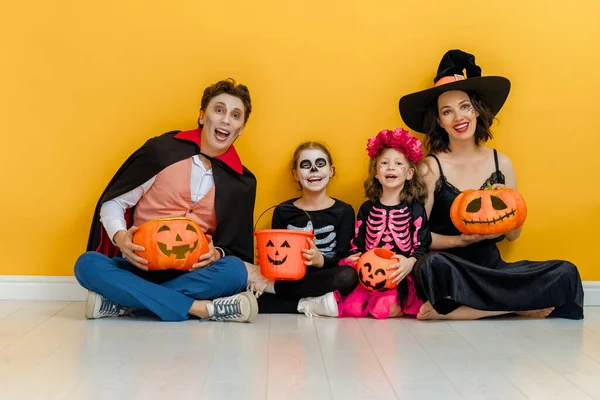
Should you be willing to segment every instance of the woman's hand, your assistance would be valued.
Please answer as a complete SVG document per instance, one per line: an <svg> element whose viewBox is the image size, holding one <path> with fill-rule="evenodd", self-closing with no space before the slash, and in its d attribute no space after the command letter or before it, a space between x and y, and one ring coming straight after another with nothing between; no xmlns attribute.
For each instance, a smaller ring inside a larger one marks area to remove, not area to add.
<svg viewBox="0 0 600 400"><path fill-rule="evenodd" d="M489 240L497 238L503 235L501 234L491 234L487 235L473 234L470 235L466 234L462 234L459 236L457 236L459 242L457 247L465 247L471 244L485 240Z"/></svg>
<svg viewBox="0 0 600 400"><path fill-rule="evenodd" d="M522 230L522 226L518 228L508 232L504 234L507 240L511 242L517 239L520 235ZM492 189L500 189L508 187L502 184L494 184L493 186L492 184Z"/></svg>
<svg viewBox="0 0 600 400"><path fill-rule="evenodd" d="M485 240L495 239L503 235L510 236L510 232L506 234L493 234L485 235L475 234L471 235L463 234L459 236L459 247L465 247L471 244ZM500 183L496 183L491 186L491 190L497 190L507 188L507 186Z"/></svg>
<svg viewBox="0 0 600 400"><path fill-rule="evenodd" d="M310 249L302 249L303 255L306 260L304 264L308 266L313 266L321 269L324 265L324 258L316 246L315 242L310 238L306 238L310 246Z"/></svg>
<svg viewBox="0 0 600 400"><path fill-rule="evenodd" d="M131 264L144 271L148 271L147 260L137 255L134 251L144 251L145 249L143 246L137 245L132 242L133 234L138 230L138 226L132 226L128 231L121 230L116 233L113 240L121 251L123 257Z"/></svg>
<svg viewBox="0 0 600 400"><path fill-rule="evenodd" d="M198 263L193 264L189 271L193 271L197 269L205 267L221 258L221 253L216 249L214 247L212 236L207 234L206 237L208 241L208 252L199 257Z"/></svg>
<svg viewBox="0 0 600 400"><path fill-rule="evenodd" d="M413 257L408 258L401 255L396 254L392 257L399 259L399 262L388 267L387 266L387 270L397 269L389 275L388 280L391 280L392 283L397 284L400 282L411 272L416 261L417 260Z"/></svg>

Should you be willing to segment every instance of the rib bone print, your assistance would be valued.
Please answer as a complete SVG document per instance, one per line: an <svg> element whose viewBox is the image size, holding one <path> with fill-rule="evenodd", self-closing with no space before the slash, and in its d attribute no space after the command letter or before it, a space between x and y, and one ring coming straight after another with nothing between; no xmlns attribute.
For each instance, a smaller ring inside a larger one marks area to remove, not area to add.
<svg viewBox="0 0 600 400"><path fill-rule="evenodd" d="M418 246L417 237L422 224L421 218L415 219L415 229L412 238L410 232L411 215L407 207L391 210L388 212L383 208L373 207L369 213L366 225L366 249L369 250L378 247L386 248L393 251L396 249L402 253L410 255L414 251L414 247Z"/></svg>
<svg viewBox="0 0 600 400"><path fill-rule="evenodd" d="M287 224L287 229L291 230L306 231L313 231L315 236L315 244L321 253L325 256L330 257L336 254L334 250L337 244L336 237L335 227L332 225L328 225L317 229L313 229L312 221L308 221L307 225L304 227L295 226L291 224ZM322 238L317 237L324 234L328 235Z"/></svg>

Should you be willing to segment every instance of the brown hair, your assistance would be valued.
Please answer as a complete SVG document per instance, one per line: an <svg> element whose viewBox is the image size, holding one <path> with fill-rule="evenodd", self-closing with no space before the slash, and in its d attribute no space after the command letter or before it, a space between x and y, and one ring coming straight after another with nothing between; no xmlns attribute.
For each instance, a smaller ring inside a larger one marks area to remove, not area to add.
<svg viewBox="0 0 600 400"><path fill-rule="evenodd" d="M399 196L399 201L405 201L410 206L413 202L417 202L424 204L427 198L428 192L424 179L423 179L419 170L414 162L406 158L410 168L413 168L413 175L411 179L405 181L403 188ZM384 148L375 157L370 160L368 178L364 181L365 196L375 203L383 194L383 187L376 177L377 171L377 165L380 157L385 148Z"/></svg>
<svg viewBox="0 0 600 400"><path fill-rule="evenodd" d="M437 100L432 102L426 110L425 119L425 126L426 132L425 145L430 153L450 152L448 133L438 123L438 105ZM486 104L482 101L478 95L471 93L467 93L473 106L478 113L477 122L474 138L476 145L481 145L494 137L490 129L495 118L493 113Z"/></svg>
<svg viewBox="0 0 600 400"><path fill-rule="evenodd" d="M219 81L205 89L202 97L200 110L206 111L209 103L214 97L224 93L237 97L241 100L244 106L244 124L246 124L252 110L250 94L247 86L241 84L237 84L233 78L228 78L228 79ZM202 126L199 122L199 125L202 129Z"/></svg>
<svg viewBox="0 0 600 400"><path fill-rule="evenodd" d="M311 142L305 142L299 145L295 150L292 159L290 163L290 169L292 173L296 170L300 155L302 151L309 149L317 149L322 151L326 155L328 163L333 170L334 177L335 175L335 169L330 151L328 150L326 146L318 142ZM298 182L299 186L299 190L302 190L302 187Z"/></svg>

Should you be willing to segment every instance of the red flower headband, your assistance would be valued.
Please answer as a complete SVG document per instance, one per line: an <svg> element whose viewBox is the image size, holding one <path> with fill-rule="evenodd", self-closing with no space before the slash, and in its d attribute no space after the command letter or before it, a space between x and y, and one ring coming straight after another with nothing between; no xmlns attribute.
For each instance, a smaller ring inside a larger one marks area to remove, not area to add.
<svg viewBox="0 0 600 400"><path fill-rule="evenodd" d="M417 164L422 158L424 154L421 149L421 142L407 131L401 128L397 128L394 130L382 130L375 136L368 140L367 151L370 158L374 158L383 150L387 148L393 148L404 154L408 159Z"/></svg>

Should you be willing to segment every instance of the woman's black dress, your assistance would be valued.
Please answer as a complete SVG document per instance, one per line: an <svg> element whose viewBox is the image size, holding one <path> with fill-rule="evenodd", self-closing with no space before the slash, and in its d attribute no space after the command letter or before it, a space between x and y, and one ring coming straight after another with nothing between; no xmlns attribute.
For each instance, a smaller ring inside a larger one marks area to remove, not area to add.
<svg viewBox="0 0 600 400"><path fill-rule="evenodd" d="M524 311L556 307L550 316L574 319L583 319L583 289L577 267L568 261L554 260L538 262L530 261L523 261L508 263L502 260L495 240L485 240L465 247L445 249L444 251L428 253L417 262L414 269L414 275L419 297L429 300L436 311L441 314L448 314L463 304L478 310L495 311ZM460 191L446 180L439 159L433 154L441 173L435 189L434 204L431 212L429 224L431 232L443 235L461 235L450 219L450 206ZM494 149L496 170L481 187L485 188L488 183L504 183L504 176L498 167L497 154Z"/></svg>

